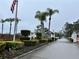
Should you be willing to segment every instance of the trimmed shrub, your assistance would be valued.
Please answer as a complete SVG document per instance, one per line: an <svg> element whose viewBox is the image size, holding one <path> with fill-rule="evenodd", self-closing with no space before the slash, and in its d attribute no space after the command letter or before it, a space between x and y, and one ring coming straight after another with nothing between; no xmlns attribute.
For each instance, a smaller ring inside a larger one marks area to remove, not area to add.
<svg viewBox="0 0 79 59"><path fill-rule="evenodd" d="M10 48L13 49L18 49L24 45L23 42L6 42L6 49Z"/></svg>
<svg viewBox="0 0 79 59"><path fill-rule="evenodd" d="M48 40L48 42L53 42L53 40Z"/></svg>
<svg viewBox="0 0 79 59"><path fill-rule="evenodd" d="M34 46L38 44L38 41L36 40L25 40L23 41L25 46Z"/></svg>
<svg viewBox="0 0 79 59"><path fill-rule="evenodd" d="M20 40L22 41L26 40L30 40L30 38L28 37L21 37Z"/></svg>
<svg viewBox="0 0 79 59"><path fill-rule="evenodd" d="M21 35L24 36L29 36L30 34L30 30L21 30Z"/></svg>
<svg viewBox="0 0 79 59"><path fill-rule="evenodd" d="M41 39L42 35L41 33L36 33L36 37L37 39Z"/></svg>
<svg viewBox="0 0 79 59"><path fill-rule="evenodd" d="M39 43L44 43L48 42L48 40L39 40Z"/></svg>
<svg viewBox="0 0 79 59"><path fill-rule="evenodd" d="M73 42L73 39L70 37L66 38L71 42Z"/></svg>
<svg viewBox="0 0 79 59"><path fill-rule="evenodd" d="M1 53L4 49L5 51L5 43L0 43L0 51Z"/></svg>

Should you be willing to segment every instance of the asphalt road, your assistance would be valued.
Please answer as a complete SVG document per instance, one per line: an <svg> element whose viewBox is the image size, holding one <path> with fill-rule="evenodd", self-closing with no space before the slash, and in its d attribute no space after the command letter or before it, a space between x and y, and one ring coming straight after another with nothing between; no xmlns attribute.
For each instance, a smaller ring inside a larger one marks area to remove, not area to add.
<svg viewBox="0 0 79 59"><path fill-rule="evenodd" d="M71 43L66 40L66 39L63 38L61 39L56 42L49 44L46 46L42 48L32 52L32 53L25 55L17 59L79 59L79 45L75 43Z"/></svg>

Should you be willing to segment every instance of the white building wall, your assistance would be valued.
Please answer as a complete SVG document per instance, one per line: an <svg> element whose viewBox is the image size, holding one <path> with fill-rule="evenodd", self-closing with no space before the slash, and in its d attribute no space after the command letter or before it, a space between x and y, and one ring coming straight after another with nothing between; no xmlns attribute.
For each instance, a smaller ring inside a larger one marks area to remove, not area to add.
<svg viewBox="0 0 79 59"><path fill-rule="evenodd" d="M77 42L77 36L76 32L73 32L71 37L73 40L73 42Z"/></svg>

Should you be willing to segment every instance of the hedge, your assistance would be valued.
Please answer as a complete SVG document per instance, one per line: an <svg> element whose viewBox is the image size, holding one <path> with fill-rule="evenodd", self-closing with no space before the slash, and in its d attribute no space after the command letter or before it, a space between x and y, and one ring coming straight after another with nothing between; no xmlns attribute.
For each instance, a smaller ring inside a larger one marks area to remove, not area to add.
<svg viewBox="0 0 79 59"><path fill-rule="evenodd" d="M18 49L24 45L24 43L22 42L6 42L6 47L14 49Z"/></svg>
<svg viewBox="0 0 79 59"><path fill-rule="evenodd" d="M23 41L25 46L34 46L38 44L39 43L38 40L25 40Z"/></svg>
<svg viewBox="0 0 79 59"><path fill-rule="evenodd" d="M0 52L2 52L5 48L5 43L0 43Z"/></svg>
<svg viewBox="0 0 79 59"><path fill-rule="evenodd" d="M42 35L41 33L36 33L36 39L41 39Z"/></svg>
<svg viewBox="0 0 79 59"><path fill-rule="evenodd" d="M55 40L50 39L52 40L48 40L48 42L53 42Z"/></svg>
<svg viewBox="0 0 79 59"><path fill-rule="evenodd" d="M39 43L44 43L48 42L48 40L39 40Z"/></svg>
<svg viewBox="0 0 79 59"><path fill-rule="evenodd" d="M30 38L28 37L21 37L20 39L21 41L26 40L30 40Z"/></svg>
<svg viewBox="0 0 79 59"><path fill-rule="evenodd" d="M21 35L24 36L29 36L30 34L30 30L21 30Z"/></svg>

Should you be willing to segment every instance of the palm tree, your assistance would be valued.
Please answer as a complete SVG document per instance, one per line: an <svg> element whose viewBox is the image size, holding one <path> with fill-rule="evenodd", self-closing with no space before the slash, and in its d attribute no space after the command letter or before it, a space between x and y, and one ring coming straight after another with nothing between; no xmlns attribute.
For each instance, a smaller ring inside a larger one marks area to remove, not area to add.
<svg viewBox="0 0 79 59"><path fill-rule="evenodd" d="M10 22L9 34L10 36L11 32L12 23L14 20L14 18L9 18L5 19L5 21Z"/></svg>
<svg viewBox="0 0 79 59"><path fill-rule="evenodd" d="M37 17L41 24L41 28L42 38L44 34L44 21L46 21L46 16L49 14L47 12L43 12L37 11L35 17L36 19Z"/></svg>
<svg viewBox="0 0 79 59"><path fill-rule="evenodd" d="M11 34L12 22L15 21L15 19L13 18L8 18L4 20L11 23L10 24L9 35ZM17 25L20 20L21 19L19 19L16 20L17 21ZM16 32L17 32L17 31L16 30Z"/></svg>
<svg viewBox="0 0 79 59"><path fill-rule="evenodd" d="M0 22L2 23L2 34L3 36L3 31L5 19L4 21L2 18Z"/></svg>
<svg viewBox="0 0 79 59"><path fill-rule="evenodd" d="M50 32L51 19L51 16L56 13L60 13L59 12L57 9L55 10L48 8L47 9L49 16L49 28L48 26Z"/></svg>
<svg viewBox="0 0 79 59"><path fill-rule="evenodd" d="M47 12L43 12L37 11L35 17L36 19L37 17L40 22L42 26L43 25L44 27L44 21L46 21L46 16L49 14Z"/></svg>

